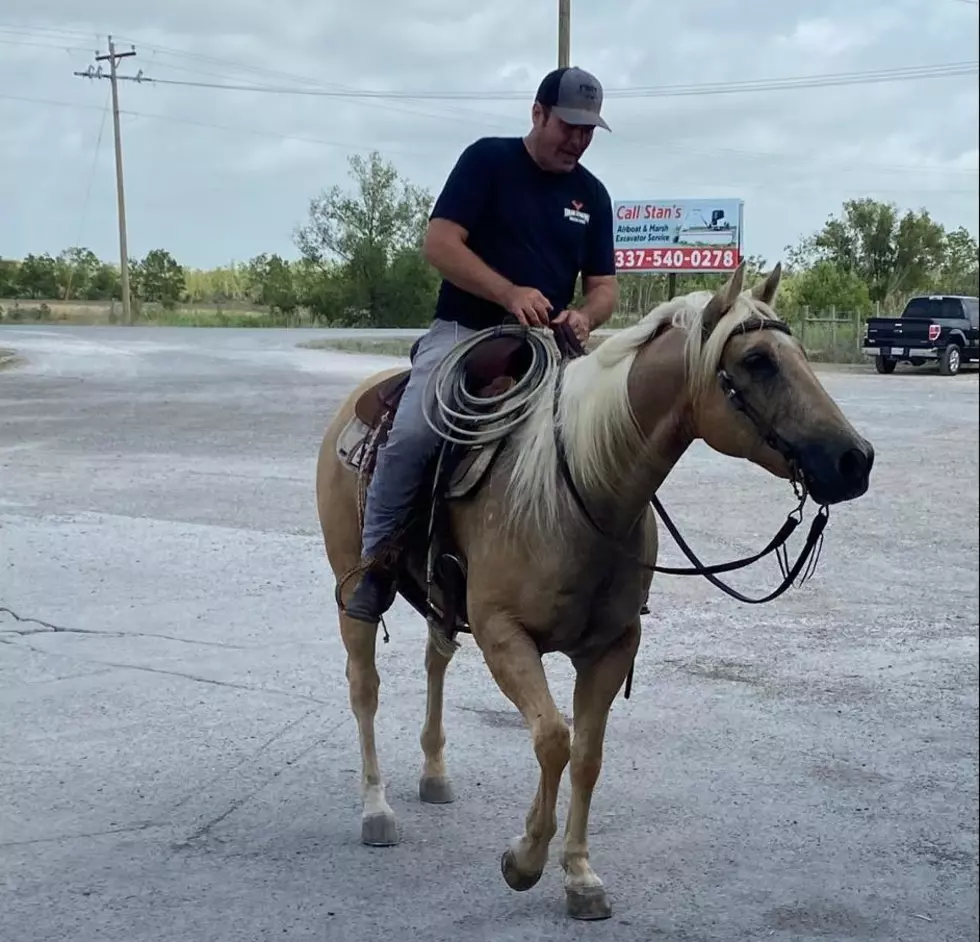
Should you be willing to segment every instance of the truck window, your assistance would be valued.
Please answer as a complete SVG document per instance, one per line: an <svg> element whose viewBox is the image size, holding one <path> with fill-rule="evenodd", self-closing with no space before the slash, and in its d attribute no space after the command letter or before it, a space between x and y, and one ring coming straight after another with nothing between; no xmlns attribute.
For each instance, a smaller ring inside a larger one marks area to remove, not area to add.
<svg viewBox="0 0 980 942"><path fill-rule="evenodd" d="M962 303L959 298L937 298L922 297L910 299L901 317L915 319L962 319L964 315Z"/></svg>
<svg viewBox="0 0 980 942"><path fill-rule="evenodd" d="M976 299L967 299L963 302L965 306L970 328L975 330L980 328L980 300Z"/></svg>

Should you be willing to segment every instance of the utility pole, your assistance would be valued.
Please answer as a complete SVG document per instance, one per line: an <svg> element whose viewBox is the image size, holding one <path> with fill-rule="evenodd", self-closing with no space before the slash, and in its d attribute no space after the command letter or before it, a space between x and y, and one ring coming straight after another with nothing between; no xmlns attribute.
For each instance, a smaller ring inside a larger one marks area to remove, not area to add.
<svg viewBox="0 0 980 942"><path fill-rule="evenodd" d="M570 64L570 26L571 0L559 0L558 7L558 68L567 68Z"/></svg>
<svg viewBox="0 0 980 942"><path fill-rule="evenodd" d="M117 64L121 59L137 55L134 48L127 52L116 52L114 43L110 34L108 38L108 53L94 56L97 62L108 61L110 68L109 76L111 88L113 119L116 179L121 275L121 289L124 323L132 325L132 316L130 295L126 219L119 112ZM75 75L90 78L104 78L100 68L94 73L90 66L86 72L76 72Z"/></svg>

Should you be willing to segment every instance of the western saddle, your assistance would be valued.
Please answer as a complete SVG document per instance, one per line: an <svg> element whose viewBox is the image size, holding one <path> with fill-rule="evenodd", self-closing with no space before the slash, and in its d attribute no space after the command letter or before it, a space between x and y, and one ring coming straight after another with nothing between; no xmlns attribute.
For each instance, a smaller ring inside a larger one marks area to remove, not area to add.
<svg viewBox="0 0 980 942"><path fill-rule="evenodd" d="M398 553L397 590L402 597L452 644L457 633L470 633L465 606L466 568L449 536L447 502L470 496L485 477L502 445L502 440L473 447L447 444L442 454L431 461L408 522L395 538L393 550ZM412 370L405 369L367 388L355 402L353 416L337 441L337 454L359 478L359 510L363 505L379 449L386 440ZM532 351L520 336L503 334L488 337L469 352L463 365L466 387L480 398L499 395L516 382L530 366ZM408 355L413 360L418 340Z"/></svg>
<svg viewBox="0 0 980 942"><path fill-rule="evenodd" d="M519 337L503 335L489 338L472 350L464 363L466 386L480 397L495 395L522 376L529 365L530 352ZM406 369L365 390L355 402L355 413L359 420L372 429L377 427L386 412L394 416L412 370ZM408 356L413 360L418 344L416 340Z"/></svg>

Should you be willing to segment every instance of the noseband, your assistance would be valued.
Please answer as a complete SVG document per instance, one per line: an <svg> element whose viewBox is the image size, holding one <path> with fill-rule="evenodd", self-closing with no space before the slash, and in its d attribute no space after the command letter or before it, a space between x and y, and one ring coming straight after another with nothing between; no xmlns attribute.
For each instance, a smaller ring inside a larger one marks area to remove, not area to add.
<svg viewBox="0 0 980 942"><path fill-rule="evenodd" d="M746 416L752 423L766 444L781 455L790 467L792 475L791 480L795 493L801 501L805 500L805 486L800 474L797 450L790 442L776 431L772 426L751 404L730 375L723 367L719 367L716 374L722 390L731 406ZM792 337L792 329L782 321L763 319L741 325L732 335L748 333L759 330L775 330Z"/></svg>

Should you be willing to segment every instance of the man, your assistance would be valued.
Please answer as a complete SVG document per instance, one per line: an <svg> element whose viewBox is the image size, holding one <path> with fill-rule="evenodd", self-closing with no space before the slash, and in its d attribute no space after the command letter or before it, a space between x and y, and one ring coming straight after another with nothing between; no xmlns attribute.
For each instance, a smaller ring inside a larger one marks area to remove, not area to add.
<svg viewBox="0 0 980 942"><path fill-rule="evenodd" d="M424 469L440 443L421 413L423 394L429 376L456 343L481 330L501 324L511 314L524 325L543 327L565 322L584 346L590 332L609 318L618 300L612 244L613 228L610 197L602 183L579 163L597 127L610 130L600 114L603 95L599 80L579 68L561 68L550 73L541 81L532 109L532 128L524 138L482 138L464 150L433 207L423 247L424 258L443 276L432 326L417 345L410 376L385 445L380 449L366 501L361 558L370 564L345 610L350 617L376 624L395 599L394 574L376 559L380 550L404 518L416 494ZM579 308L570 308L578 275L582 274L584 301Z"/></svg>

